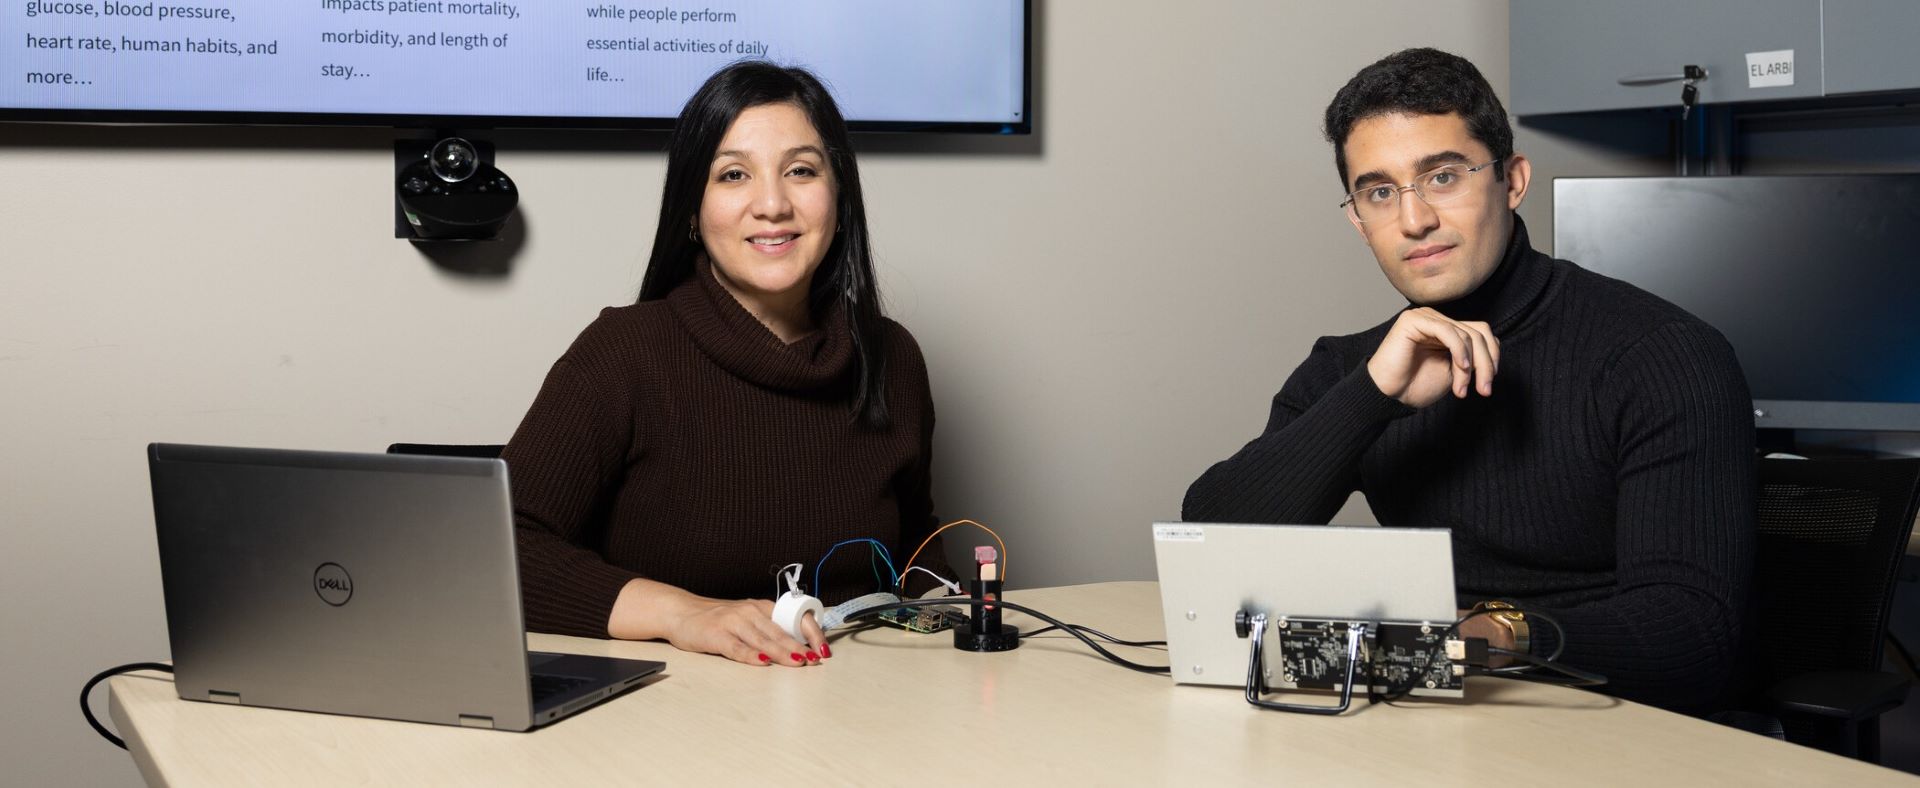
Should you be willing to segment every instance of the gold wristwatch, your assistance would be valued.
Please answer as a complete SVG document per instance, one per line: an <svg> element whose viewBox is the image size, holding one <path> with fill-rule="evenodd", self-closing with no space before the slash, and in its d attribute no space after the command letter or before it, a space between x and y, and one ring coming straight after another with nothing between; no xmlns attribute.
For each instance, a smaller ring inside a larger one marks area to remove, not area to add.
<svg viewBox="0 0 1920 788"><path fill-rule="evenodd" d="M1498 623L1508 630L1514 641L1514 651L1524 654L1530 652L1530 625L1523 612L1517 610L1513 604L1502 600L1487 600L1476 605L1474 610L1491 610L1496 612L1488 613L1486 617Z"/></svg>

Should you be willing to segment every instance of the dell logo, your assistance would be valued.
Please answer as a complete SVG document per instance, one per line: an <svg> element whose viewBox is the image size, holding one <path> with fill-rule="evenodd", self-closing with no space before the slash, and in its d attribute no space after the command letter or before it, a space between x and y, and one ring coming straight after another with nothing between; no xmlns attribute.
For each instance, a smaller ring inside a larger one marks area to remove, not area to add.
<svg viewBox="0 0 1920 788"><path fill-rule="evenodd" d="M352 581L345 569L338 564L329 562L320 565L316 570L313 577L313 585L316 592L323 601L330 605L338 607L347 603L352 595Z"/></svg>

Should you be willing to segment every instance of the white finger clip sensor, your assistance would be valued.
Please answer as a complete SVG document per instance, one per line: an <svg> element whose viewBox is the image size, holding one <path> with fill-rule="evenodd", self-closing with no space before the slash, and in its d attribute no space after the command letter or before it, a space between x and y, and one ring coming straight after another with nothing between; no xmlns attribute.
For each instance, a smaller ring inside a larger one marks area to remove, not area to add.
<svg viewBox="0 0 1920 788"><path fill-rule="evenodd" d="M785 567L785 579L788 590L777 599L771 617L772 621L798 642L808 643L801 630L801 624L806 614L812 613L817 623L823 616L824 606L819 599L799 591L798 582L802 567L796 562Z"/></svg>

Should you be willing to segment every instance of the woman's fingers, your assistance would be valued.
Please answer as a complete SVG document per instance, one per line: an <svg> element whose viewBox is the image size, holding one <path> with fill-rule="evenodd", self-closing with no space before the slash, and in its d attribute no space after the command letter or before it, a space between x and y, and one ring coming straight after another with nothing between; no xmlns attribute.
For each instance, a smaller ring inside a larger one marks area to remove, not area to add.
<svg viewBox="0 0 1920 788"><path fill-rule="evenodd" d="M683 621L678 635L669 638L676 646L686 650L715 654L745 664L799 667L817 664L828 656L824 632L810 612L803 617L800 627L803 642L792 637L771 620L772 604L764 600L734 600L711 605Z"/></svg>
<svg viewBox="0 0 1920 788"><path fill-rule="evenodd" d="M758 666L770 664L769 660L762 660L763 652L751 643L738 637L727 635L716 638L712 652L727 659L745 664Z"/></svg>
<svg viewBox="0 0 1920 788"><path fill-rule="evenodd" d="M831 656L824 631L817 622L813 613L810 611L803 615L800 629L804 639L811 647L810 653L817 653L820 659L825 659Z"/></svg>
<svg viewBox="0 0 1920 788"><path fill-rule="evenodd" d="M758 606L747 608L750 619L744 622L742 636L759 645L772 657L772 663L793 666L802 666L817 661L817 652L814 660L808 660L809 647L791 637L778 625L772 622L770 615L760 615Z"/></svg>

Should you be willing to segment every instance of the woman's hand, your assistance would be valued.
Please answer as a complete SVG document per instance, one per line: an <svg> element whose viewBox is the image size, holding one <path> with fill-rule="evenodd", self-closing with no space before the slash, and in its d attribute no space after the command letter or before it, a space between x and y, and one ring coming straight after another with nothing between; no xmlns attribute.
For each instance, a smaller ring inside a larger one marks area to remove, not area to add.
<svg viewBox="0 0 1920 788"><path fill-rule="evenodd" d="M831 656L824 633L810 612L802 618L801 631L807 643L796 641L770 619L774 603L764 600L721 600L698 596L677 587L638 578L624 586L610 616L608 631L612 637L623 639L664 639L681 650L719 655L748 665L781 665L798 667L816 664Z"/></svg>

